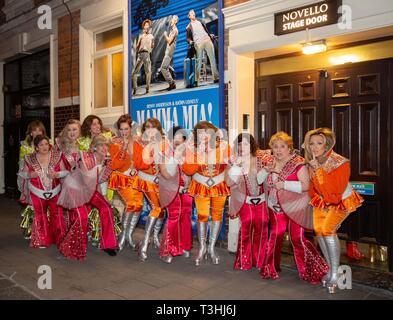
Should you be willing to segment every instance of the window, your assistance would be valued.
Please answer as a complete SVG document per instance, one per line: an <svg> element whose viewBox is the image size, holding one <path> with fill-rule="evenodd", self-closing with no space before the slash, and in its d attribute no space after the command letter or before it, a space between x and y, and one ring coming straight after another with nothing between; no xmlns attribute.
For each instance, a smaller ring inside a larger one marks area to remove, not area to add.
<svg viewBox="0 0 393 320"><path fill-rule="evenodd" d="M110 112L112 108L124 107L124 99L123 88L124 84L123 69L123 31L121 26L112 29L95 33L94 40L93 70L94 84L93 88L94 92L93 97L93 105L94 109Z"/></svg>

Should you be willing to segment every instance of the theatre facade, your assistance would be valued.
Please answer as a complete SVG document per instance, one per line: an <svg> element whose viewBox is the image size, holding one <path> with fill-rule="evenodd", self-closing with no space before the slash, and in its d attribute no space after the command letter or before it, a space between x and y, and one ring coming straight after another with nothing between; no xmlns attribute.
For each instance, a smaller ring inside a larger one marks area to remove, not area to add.
<svg viewBox="0 0 393 320"><path fill-rule="evenodd" d="M293 137L296 148L302 151L302 144L306 131L318 127L331 127L337 135L335 151L351 159L351 184L366 200L364 205L347 219L339 231L342 240L357 241L362 248L368 250L372 265L393 271L393 192L391 187L393 151L392 139L393 73L393 2L380 0L370 1L344 0L318 1L293 0L289 1L263 1L251 0L224 10L228 47L228 65L224 75L228 93L228 122L230 128L253 133L262 148L268 148L269 137L277 131L285 131ZM237 226L233 224L230 232L236 230ZM372 256L376 251L378 257Z"/></svg>
<svg viewBox="0 0 393 320"><path fill-rule="evenodd" d="M277 131L285 131L294 137L295 147L300 150L306 132L313 128L324 126L333 128L338 138L335 151L351 159L351 182L355 189L365 197L365 205L345 222L340 230L341 239L359 242L376 268L393 271L393 192L390 186L393 176L392 164L393 158L392 132L393 122L393 2L384 0L365 1L351 0L308 1L304 0L270 0L178 1L178 11L161 12L159 6L171 1L153 1L157 8L157 20L162 19L163 26L168 24L169 16L180 12L184 20L191 3L195 3L198 15L205 14L207 22L224 46L219 56L220 84L215 84L208 71L205 79L208 84L205 88L214 91L214 99L192 108L172 108L177 118L186 111L195 118L183 116L191 127L200 115L222 127L230 129L230 140L238 132L247 131L254 134L262 148L268 148L269 137ZM56 136L70 118L84 119L89 114L98 114L109 127L122 113L134 113L135 119L155 115L140 107L144 98L142 87L134 97L131 93L131 75L135 42L131 35L141 31L132 27L130 4L128 0L77 0L65 1L66 5L60 0L0 0L0 39L5 45L0 46L0 120L0 169L0 193L16 194L19 141L23 140L28 122L37 118L43 121L51 137ZM236 251L238 221L229 221L228 251ZM175 56L174 72L181 79L183 72L184 60ZM170 101L163 101L158 94L156 107L169 105ZM178 44L178 54L187 52L184 42ZM184 39L185 25L183 20L178 27ZM133 1L141 4L142 14L144 1ZM203 99L213 96L200 94ZM162 121L168 113L161 113ZM220 22L225 30L220 33Z"/></svg>

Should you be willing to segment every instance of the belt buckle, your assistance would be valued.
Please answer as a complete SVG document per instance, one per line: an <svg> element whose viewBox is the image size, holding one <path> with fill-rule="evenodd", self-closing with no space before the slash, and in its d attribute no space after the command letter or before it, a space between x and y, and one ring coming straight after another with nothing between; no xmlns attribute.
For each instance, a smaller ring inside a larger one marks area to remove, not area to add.
<svg viewBox="0 0 393 320"><path fill-rule="evenodd" d="M274 205L272 206L274 211L278 213L281 212L281 207L278 205Z"/></svg>
<svg viewBox="0 0 393 320"><path fill-rule="evenodd" d="M156 185L157 184L159 183L159 179L158 176L156 176L153 181Z"/></svg>
<svg viewBox="0 0 393 320"><path fill-rule="evenodd" d="M209 187L210 188L215 184L214 180L211 178L209 178L206 182L206 183Z"/></svg>
<svg viewBox="0 0 393 320"><path fill-rule="evenodd" d="M51 192L44 192L43 195L46 200L49 200L52 196L53 193Z"/></svg>
<svg viewBox="0 0 393 320"><path fill-rule="evenodd" d="M257 205L260 204L261 200L260 198L251 198L250 201L253 205Z"/></svg>
<svg viewBox="0 0 393 320"><path fill-rule="evenodd" d="M135 176L137 174L137 170L136 169L132 169L130 172L130 176Z"/></svg>

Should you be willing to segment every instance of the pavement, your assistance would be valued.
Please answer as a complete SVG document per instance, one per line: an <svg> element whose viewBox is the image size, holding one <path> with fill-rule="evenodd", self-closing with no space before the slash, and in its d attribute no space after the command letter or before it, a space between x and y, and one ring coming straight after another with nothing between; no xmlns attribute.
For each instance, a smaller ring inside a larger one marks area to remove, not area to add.
<svg viewBox="0 0 393 320"><path fill-rule="evenodd" d="M91 300L95 299L104 300L242 300L363 300L393 300L393 292L355 283L351 290L341 290L336 294L332 295L319 285L312 285L299 279L297 272L287 261L293 261L293 256L283 254L283 267L278 280L262 280L257 270L245 271L233 271L234 255L229 253L224 249L218 249L221 259L220 265L212 265L208 260L201 267L195 267L193 260L182 257L176 257L170 265L164 263L159 259L157 250L150 247L148 261L139 262L136 252L127 248L115 257L111 257L98 249L89 246L86 260L82 262L67 260L53 247L46 249L32 249L23 237L19 228L20 218L20 206L13 200L0 196L0 300ZM135 231L135 239L141 239L144 230L139 228ZM49 267L52 277L43 282L43 276L49 276ZM38 272L40 266L48 266L43 272ZM39 289L39 284L45 284L47 289ZM196 242L193 254L198 250Z"/></svg>

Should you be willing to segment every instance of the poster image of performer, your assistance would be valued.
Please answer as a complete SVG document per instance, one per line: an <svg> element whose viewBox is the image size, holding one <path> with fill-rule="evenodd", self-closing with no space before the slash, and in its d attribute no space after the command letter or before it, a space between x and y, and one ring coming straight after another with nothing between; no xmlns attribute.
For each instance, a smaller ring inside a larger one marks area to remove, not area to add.
<svg viewBox="0 0 393 320"><path fill-rule="evenodd" d="M130 2L131 41L130 45L131 55L132 99L185 91L190 91L197 88L218 87L219 78L218 17L218 0L212 0L134 0Z"/></svg>

